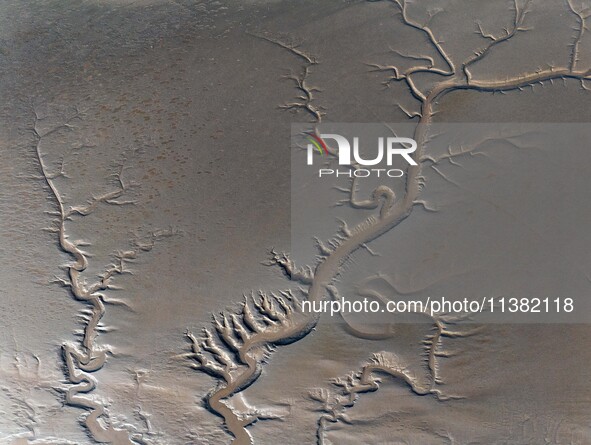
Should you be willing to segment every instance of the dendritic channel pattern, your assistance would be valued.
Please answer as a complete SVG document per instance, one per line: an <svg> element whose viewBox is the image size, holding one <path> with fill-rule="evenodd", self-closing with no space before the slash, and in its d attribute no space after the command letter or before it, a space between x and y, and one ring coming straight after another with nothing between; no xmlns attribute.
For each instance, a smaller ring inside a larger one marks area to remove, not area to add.
<svg viewBox="0 0 591 445"><path fill-rule="evenodd" d="M66 404L88 411L83 418L83 424L91 438L97 442L121 445L144 444L151 443L146 439L143 431L131 424L114 425L105 403L92 394L98 384L95 373L104 367L112 348L97 342L98 333L109 330L101 322L106 310L106 305L129 305L124 301L108 296L109 291L117 290L113 280L118 276L134 273L127 266L142 253L152 250L156 242L177 234L173 229L156 230L146 236L132 241L130 247L113 253L113 260L94 281L88 282L84 274L89 265L89 254L82 249L88 242L70 240L67 223L76 218L83 218L93 213L102 205L127 206L136 204L133 200L126 199L125 195L135 184L127 182L124 177L125 160L114 173L114 186L111 191L91 197L85 204L69 205L58 187L57 179L68 180L63 157L58 172L53 172L42 150L43 141L53 135L74 130L76 121L82 120L82 113L77 109L62 124L44 130L43 119L36 112L33 128L35 152L42 180L48 189L56 211L47 212L54 218L53 223L47 230L56 235L60 249L73 259L65 265L65 277L56 276L54 282L67 289L70 295L85 306L78 314L82 324L82 331L75 333L81 337L81 341L67 341L62 346L62 355L69 384L64 391Z"/></svg>
<svg viewBox="0 0 591 445"><path fill-rule="evenodd" d="M397 52L398 56L413 63L409 68L377 63L367 63L374 71L392 74L386 83L403 82L416 102L416 110L404 110L410 119L416 122L413 139L418 143L413 155L416 165L408 166L404 191L398 196L386 185L377 186L367 199L359 198L354 181L341 204L364 209L375 209L375 214L356 227L349 227L344 221L333 239L327 242L318 241L319 255L316 265L297 267L286 253L272 252L270 262L280 267L290 280L301 287L303 298L313 302L334 297L339 273L352 254L391 230L408 218L416 207L429 211L438 211L421 198L427 168L449 180L438 167L474 153L478 146L466 147L438 156L428 153L428 143L434 136L428 132L441 98L450 93L463 90L482 92L505 93L555 81L577 80L585 91L585 82L591 79L591 71L578 68L580 42L586 26L589 9L579 8L571 1L566 2L575 22L575 35L570 45L569 61L563 66L546 65L518 75L496 78L478 77L473 72L474 66L485 59L501 44L506 45L520 34L530 30L526 22L533 2L516 0L513 5L513 20L510 26L497 32L485 31L480 23L475 23L475 29L484 42L467 58L457 61L447 50L430 25L432 13L425 22L412 17L408 1L392 0L392 4L404 24L422 34L437 57ZM200 339L189 333L193 351L186 355L193 360L196 368L217 378L220 384L205 397L210 410L223 418L234 444L245 445L252 443L252 438L247 429L257 418L256 413L242 415L232 410L224 401L251 385L259 378L263 364L274 347L291 343L307 335L320 320L317 314L302 313L295 295L286 294L260 294L245 301L240 311L230 311L214 317L214 331L206 328ZM343 389L340 395L342 400L334 406L329 405L319 424L319 442L326 423L336 421L343 416L344 408L353 403L358 393L377 390L379 384L373 375L377 372L402 379L416 394L428 394L440 398L444 395L432 386L420 386L394 361L379 353L359 372L336 384ZM292 110L303 110L319 124L323 115L313 101L313 89L308 86L310 70L318 61L299 49L274 39L264 38L298 57L304 64L303 74L293 78L302 94L296 102L286 104L280 108ZM435 318L435 334L427 341L428 361L434 383L438 382L436 357L445 353L437 349L442 337L454 335ZM427 74L434 80L425 87L416 80ZM330 154L336 156L336 148L329 147ZM315 399L324 400L324 395L314 394Z"/></svg>

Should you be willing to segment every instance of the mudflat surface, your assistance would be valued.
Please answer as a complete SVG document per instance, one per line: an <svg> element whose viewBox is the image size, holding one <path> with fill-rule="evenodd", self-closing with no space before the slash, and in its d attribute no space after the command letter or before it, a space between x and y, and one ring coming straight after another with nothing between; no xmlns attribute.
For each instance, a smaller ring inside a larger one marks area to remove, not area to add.
<svg viewBox="0 0 591 445"><path fill-rule="evenodd" d="M509 445L591 443L591 327L586 323L591 279L589 145L591 45L587 27L591 4L578 0L564 2L446 1L61 1L2 2L0 21L0 444L332 444ZM326 182L326 189L297 196L290 137L292 123L320 126L330 122L385 123L406 127L418 142L417 167L407 169L401 180L376 184L360 181L352 194L347 183ZM403 295L499 298L503 296L573 297L578 322L530 319L528 323L471 323L444 316L423 317L420 323L364 324L354 317L313 316L300 311L302 301L354 296L359 286L387 300ZM390 188L394 195L360 207L378 184ZM314 221L302 217L301 208L315 208ZM485 133L501 125L503 138Z"/></svg>

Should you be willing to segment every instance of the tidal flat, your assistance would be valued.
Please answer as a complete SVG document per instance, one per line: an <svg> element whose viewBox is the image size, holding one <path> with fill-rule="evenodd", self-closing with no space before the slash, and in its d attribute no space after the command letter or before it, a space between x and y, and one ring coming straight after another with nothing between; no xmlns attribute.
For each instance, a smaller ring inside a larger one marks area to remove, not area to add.
<svg viewBox="0 0 591 445"><path fill-rule="evenodd" d="M0 9L0 445L183 444L591 445L591 307L590 166L591 4L586 0L545 1L433 0L416 1L306 0L192 1L186 0L7 0ZM349 129L378 128L382 137L403 136L417 142L406 158L394 156L390 171L403 173L367 178L361 166L339 166L336 140L319 136L346 122ZM376 322L361 314L303 311L303 306L342 300L385 303L405 299L471 299L492 302L481 319L467 311L393 314ZM314 135L319 145L312 170L295 135ZM530 310L534 298L560 302L537 314ZM351 173L319 177L318 169ZM509 314L511 297L521 303Z"/></svg>

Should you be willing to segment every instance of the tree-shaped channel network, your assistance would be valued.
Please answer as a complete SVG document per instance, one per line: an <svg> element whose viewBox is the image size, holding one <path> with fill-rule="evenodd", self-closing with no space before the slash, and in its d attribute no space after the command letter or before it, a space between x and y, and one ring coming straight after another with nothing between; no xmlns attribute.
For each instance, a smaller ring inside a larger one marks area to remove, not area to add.
<svg viewBox="0 0 591 445"><path fill-rule="evenodd" d="M463 148L437 157L428 153L429 131L439 100L449 93L461 90L500 93L527 88L546 82L573 80L580 82L581 89L587 90L585 82L591 79L591 70L579 69L580 44L591 8L569 0L566 4L573 18L575 34L569 45L570 52L566 66L545 66L519 75L500 78L480 78L472 74L473 65L487 57L497 46L505 44L528 30L526 21L532 2L514 0L512 25L497 32L485 31L480 23L475 24L476 33L482 37L483 44L462 62L455 62L429 24L435 13L429 12L425 24L413 17L405 0L393 0L392 4L404 24L420 32L438 56L436 60L430 56L406 54L395 50L398 56L412 63L411 67L403 68L393 65L369 64L373 70L392 74L386 83L403 82L418 104L417 111L409 112L403 109L410 119L416 119L414 138L419 146L413 156L417 165L408 167L404 192L399 197L388 186L380 185L364 200L357 199L354 181L345 201L354 208L376 209L376 213L357 227L349 227L344 222L337 235L327 243L319 242L319 262L313 266L297 267L286 253L271 252L271 262L279 266L291 281L300 285L302 296L297 296L288 291L247 296L238 310L229 310L214 316L213 327L204 329L201 337L187 332L193 350L186 355L194 362L194 367L215 377L220 382L205 398L208 408L223 419L235 445L246 445L254 441L246 427L267 416L257 411L246 413L236 412L223 402L253 384L260 377L264 361L275 347L292 343L309 334L319 320L319 315L301 312L301 298L313 302L336 296L336 278L342 265L354 252L393 229L410 216L417 205L429 211L436 211L421 198L425 169L430 168L448 180L437 167L442 163L472 154L477 147ZM341 390L331 399L326 391L313 390L310 397L324 403L323 414L319 421L318 442L323 443L327 423L347 419L343 410L353 405L359 393L377 390L379 381L372 376L376 372L400 379L418 394L430 394L441 399L447 397L436 387L440 382L435 358L446 353L440 349L442 337L462 334L449 330L444 320L434 319L434 333L426 342L428 366L432 380L429 385L420 384L403 368L392 354L381 352L376 354L362 369L333 382ZM316 88L309 86L309 76L318 60L295 46L274 38L257 35L262 39L287 50L302 62L301 73L289 75L300 93L296 100L280 107L284 109L306 112L318 125L324 116L323 108L315 104ZM416 78L427 74L437 79L427 87L421 87ZM336 155L336 149L329 147L330 155Z"/></svg>
<svg viewBox="0 0 591 445"><path fill-rule="evenodd" d="M83 240L71 240L68 225L73 219L87 217L103 206L130 206L135 204L135 200L124 197L136 184L125 180L124 173L136 150L129 151L113 173L114 189L103 194L91 196L83 205L67 205L66 194L59 189L69 180L66 165L66 155L62 156L58 169L48 159L43 150L43 143L65 132L75 132L77 123L83 120L84 113L76 109L60 124L45 124L46 117L35 111L35 119L32 129L36 159L41 175L39 179L45 184L55 210L48 212L53 218L52 225L46 229L57 237L59 248L73 259L64 266L65 277L56 275L54 282L65 288L73 298L84 305L79 314L82 330L76 333L81 339L77 341L67 341L62 346L62 354L68 385L60 390L64 392L66 404L86 411L82 421L90 437L96 442L126 445L149 443L150 424L139 406L137 412L138 417L148 425L144 428L127 423L117 425L107 410L106 402L92 394L99 382L93 374L102 369L113 350L111 346L97 343L97 337L99 333L108 331L108 327L101 323L106 311L106 305L130 305L125 301L108 295L118 289L114 282L117 276L134 273L128 266L142 253L151 251L157 242L180 233L172 229L158 229L131 241L131 245L113 253L113 260L95 280L89 283L85 274L89 265L89 254L83 249L90 244ZM83 144L75 150L82 150L92 148Z"/></svg>

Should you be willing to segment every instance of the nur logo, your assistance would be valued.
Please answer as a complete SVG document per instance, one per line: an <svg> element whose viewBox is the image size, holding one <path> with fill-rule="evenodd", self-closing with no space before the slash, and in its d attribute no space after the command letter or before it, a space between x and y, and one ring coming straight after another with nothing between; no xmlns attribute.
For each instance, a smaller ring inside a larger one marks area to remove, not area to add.
<svg viewBox="0 0 591 445"><path fill-rule="evenodd" d="M364 166L372 166L380 164L383 160L385 155L387 165L392 166L394 155L399 155L411 165L416 166L417 164L410 155L416 150L417 144L415 140L409 138L397 137L377 137L377 155L372 159L365 159L361 156L359 148L359 137L353 137L353 150L351 150L351 145L346 137L338 134L323 134L317 135L311 132L306 134L308 142L308 146L307 165L313 165L313 153L316 149L321 155L328 155L329 151L324 139L333 139L337 144L339 165L352 165L351 159L353 156L355 163Z"/></svg>

